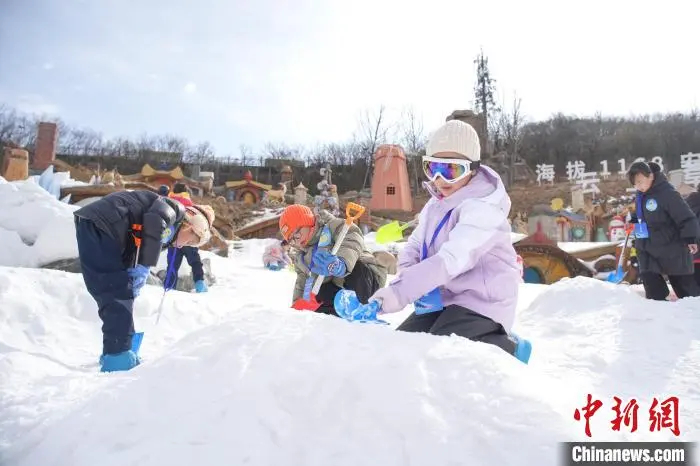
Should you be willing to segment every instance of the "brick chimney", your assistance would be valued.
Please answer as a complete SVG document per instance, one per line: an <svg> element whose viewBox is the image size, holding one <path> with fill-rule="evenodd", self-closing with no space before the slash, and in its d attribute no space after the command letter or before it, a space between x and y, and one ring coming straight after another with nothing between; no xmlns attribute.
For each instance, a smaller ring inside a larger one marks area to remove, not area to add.
<svg viewBox="0 0 700 466"><path fill-rule="evenodd" d="M40 122L38 125L38 130L34 158L32 168L38 170L45 170L55 159L58 133L57 124L50 122Z"/></svg>

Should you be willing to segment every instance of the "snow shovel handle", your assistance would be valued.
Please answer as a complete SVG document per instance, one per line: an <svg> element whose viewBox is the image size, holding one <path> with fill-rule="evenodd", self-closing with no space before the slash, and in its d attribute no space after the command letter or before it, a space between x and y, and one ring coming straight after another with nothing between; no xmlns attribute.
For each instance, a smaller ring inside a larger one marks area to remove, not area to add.
<svg viewBox="0 0 700 466"><path fill-rule="evenodd" d="M621 250L620 256L618 260L618 268L622 268L624 263L624 256L629 239L632 232L633 231L628 229L624 241L623 246Z"/></svg>
<svg viewBox="0 0 700 466"><path fill-rule="evenodd" d="M365 210L364 206L350 202L346 206L346 216L344 225L335 241L334 245L331 251L331 255L336 255L349 229L353 222L361 217ZM317 295L325 277L324 275L318 275L311 290L311 295Z"/></svg>
<svg viewBox="0 0 700 466"><path fill-rule="evenodd" d="M401 231L402 231L417 224L418 220L419 219L414 219L404 224L400 227Z"/></svg>

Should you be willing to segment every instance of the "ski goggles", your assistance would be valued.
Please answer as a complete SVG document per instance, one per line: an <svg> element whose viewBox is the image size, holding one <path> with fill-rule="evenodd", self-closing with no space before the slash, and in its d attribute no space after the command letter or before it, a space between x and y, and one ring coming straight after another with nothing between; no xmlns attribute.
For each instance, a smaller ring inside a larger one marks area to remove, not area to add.
<svg viewBox="0 0 700 466"><path fill-rule="evenodd" d="M474 162L464 159L450 159L426 156L422 156L422 164L423 170L427 178L431 181L435 181L438 176L442 177L447 183L455 183L463 179L473 170L479 166L479 161Z"/></svg>

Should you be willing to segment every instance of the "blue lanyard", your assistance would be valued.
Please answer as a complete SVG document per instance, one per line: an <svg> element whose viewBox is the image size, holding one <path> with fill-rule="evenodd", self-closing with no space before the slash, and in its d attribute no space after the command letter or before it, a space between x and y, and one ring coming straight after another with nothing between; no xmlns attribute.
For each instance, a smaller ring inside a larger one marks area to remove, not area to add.
<svg viewBox="0 0 700 466"><path fill-rule="evenodd" d="M178 249L174 247L170 247L168 251L168 265L165 277L163 281L164 290L167 291L173 288L174 283L177 273L174 269L174 265L175 257L178 253Z"/></svg>
<svg viewBox="0 0 700 466"><path fill-rule="evenodd" d="M642 200L643 194L641 193L637 193L636 206L636 211L638 222L639 223L644 223L644 217L642 204Z"/></svg>
<svg viewBox="0 0 700 466"><path fill-rule="evenodd" d="M445 215L440 222L434 232L430 243L430 247L432 247L437 237L441 230L450 218L453 209L450 209ZM423 240L422 249L421 261L426 259L428 255L428 247Z"/></svg>
<svg viewBox="0 0 700 466"><path fill-rule="evenodd" d="M311 259L309 265L309 269L313 268L314 263L313 260L318 248L318 243L315 243L313 247ZM306 252L302 252L302 262L305 260L305 256Z"/></svg>

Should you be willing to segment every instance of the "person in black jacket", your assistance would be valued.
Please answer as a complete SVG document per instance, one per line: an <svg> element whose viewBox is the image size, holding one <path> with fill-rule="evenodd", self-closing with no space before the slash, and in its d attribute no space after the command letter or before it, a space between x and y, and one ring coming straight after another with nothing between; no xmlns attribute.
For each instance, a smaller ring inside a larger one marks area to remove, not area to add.
<svg viewBox="0 0 700 466"><path fill-rule="evenodd" d="M691 193L686 199L686 201L698 220L700 221L700 184L699 184L696 192ZM694 274L696 283L700 286L700 250L694 254Z"/></svg>
<svg viewBox="0 0 700 466"><path fill-rule="evenodd" d="M103 353L100 359L102 372L128 370L139 364L139 358L131 349L134 331L133 310L134 299L146 281L151 268L157 264L161 250L168 247L198 246L210 240L210 229L215 215L210 206L196 206L186 207L176 201L145 190L113 192L112 193L74 212L77 242L83 277L88 291L97 302L99 315L103 323Z"/></svg>
<svg viewBox="0 0 700 466"><path fill-rule="evenodd" d="M635 243L643 285L648 299L665 300L670 293L663 275L666 275L678 298L700 296L700 286L694 281L693 254L698 252L697 244L700 237L700 225L696 217L686 202L667 180L657 163L636 162L630 166L628 173L629 182L637 189L636 208Z"/></svg>

